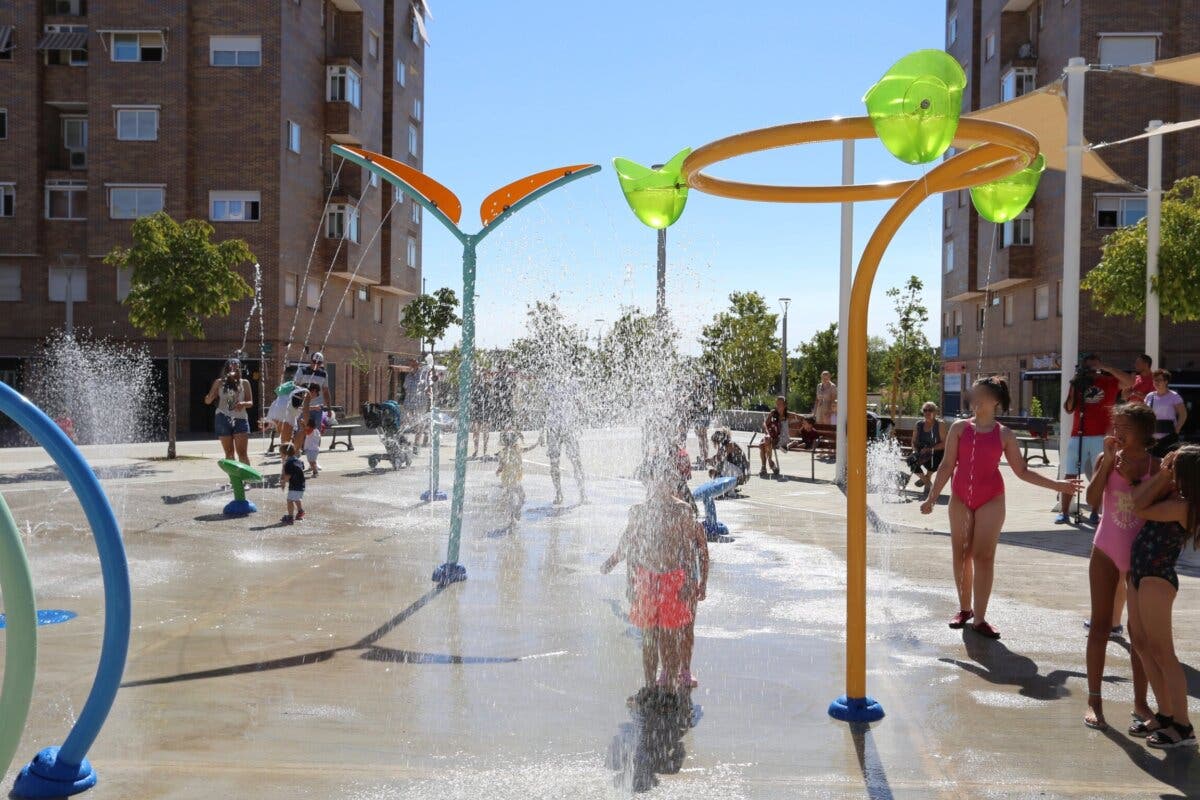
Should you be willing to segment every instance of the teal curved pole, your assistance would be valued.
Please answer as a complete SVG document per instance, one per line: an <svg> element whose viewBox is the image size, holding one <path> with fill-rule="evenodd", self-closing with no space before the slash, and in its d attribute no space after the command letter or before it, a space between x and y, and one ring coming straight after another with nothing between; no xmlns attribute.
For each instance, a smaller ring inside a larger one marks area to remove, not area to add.
<svg viewBox="0 0 1200 800"><path fill-rule="evenodd" d="M447 560L434 571L432 580L442 585L467 579L465 567L458 563L465 498L466 465L470 423L469 402L474 370L475 334L475 306L474 302L478 243L518 211L558 188L600 171L600 165L591 165L577 170L569 171L507 207L476 234L465 234L450 218L413 186L380 164L335 144L331 146L331 152L368 170L390 183L423 208L446 227L463 244L463 301L461 359L459 369L459 400L455 448L455 470L451 501L451 527L447 550Z"/></svg>
<svg viewBox="0 0 1200 800"><path fill-rule="evenodd" d="M0 494L0 596L3 600L5 615L5 652L3 685L0 689L0 779L4 778L15 754L28 716L35 681L37 657L36 613L32 576L17 526L4 499Z"/></svg>

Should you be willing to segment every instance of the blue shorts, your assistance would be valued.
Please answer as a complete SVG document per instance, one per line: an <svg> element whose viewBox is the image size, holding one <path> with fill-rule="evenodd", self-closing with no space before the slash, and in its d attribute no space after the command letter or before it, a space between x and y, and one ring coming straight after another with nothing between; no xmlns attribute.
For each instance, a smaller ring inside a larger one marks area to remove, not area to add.
<svg viewBox="0 0 1200 800"><path fill-rule="evenodd" d="M1080 443L1082 440L1082 473L1090 479L1093 474L1095 463L1103 451L1104 436L1073 436L1069 439L1066 453L1062 460L1060 471L1063 476L1075 475L1079 461Z"/></svg>
<svg viewBox="0 0 1200 800"><path fill-rule="evenodd" d="M215 429L216 435L220 438L229 437L238 434L249 434L249 423L248 419L233 419L222 413L215 414Z"/></svg>
<svg viewBox="0 0 1200 800"><path fill-rule="evenodd" d="M324 412L323 408L310 408L308 420L311 421L318 430L321 428L323 420Z"/></svg>

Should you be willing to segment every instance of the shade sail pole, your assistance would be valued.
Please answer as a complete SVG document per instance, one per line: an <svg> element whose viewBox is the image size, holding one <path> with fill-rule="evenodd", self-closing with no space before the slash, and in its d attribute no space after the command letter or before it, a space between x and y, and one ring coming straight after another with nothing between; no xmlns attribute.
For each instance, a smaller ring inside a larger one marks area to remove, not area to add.
<svg viewBox="0 0 1200 800"><path fill-rule="evenodd" d="M1145 323L1145 353L1151 356L1153 364L1158 365L1160 357L1160 295L1153 287L1159 273L1159 255L1161 231L1162 175L1163 135L1151 135L1148 142L1147 221L1147 249ZM1153 132L1164 125L1161 120L1151 120L1147 132Z"/></svg>
<svg viewBox="0 0 1200 800"><path fill-rule="evenodd" d="M1080 286L1080 245L1081 227L1083 132L1086 62L1082 57L1074 57L1069 60L1066 70L1068 117L1064 195L1064 213L1062 303L1061 365L1059 453L1065 455L1072 431L1073 414L1066 411L1064 407L1069 393L1069 378L1073 373L1079 354ZM1069 508L1063 508L1062 513L1069 513Z"/></svg>
<svg viewBox="0 0 1200 800"><path fill-rule="evenodd" d="M837 390L838 415L836 425L836 451L835 480L840 485L845 485L846 459L846 425L848 358L847 354L849 309L853 274L853 202L841 203L841 225L838 335ZM842 185L854 185L855 161L855 139L845 139L842 143Z"/></svg>

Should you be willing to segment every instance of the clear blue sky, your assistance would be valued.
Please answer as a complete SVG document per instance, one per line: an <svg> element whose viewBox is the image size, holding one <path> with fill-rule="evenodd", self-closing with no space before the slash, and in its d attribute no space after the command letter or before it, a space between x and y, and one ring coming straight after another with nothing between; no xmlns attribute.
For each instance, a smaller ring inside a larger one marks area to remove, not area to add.
<svg viewBox="0 0 1200 800"><path fill-rule="evenodd" d="M611 322L623 304L654 308L655 233L634 219L619 191L610 160L618 154L647 165L735 132L781 123L864 113L861 97L892 63L912 50L943 47L943 0L868 0L834 3L769 0L749 4L702 0L623 4L534 0L434 3L426 61L425 170L464 200L463 227L477 231L479 202L495 188L526 174L570 163L599 162L604 171L560 189L510 219L482 244L479 252L477 341L484 347L502 346L521 333L526 304L556 291L567 314L595 334L598 318ZM668 231L668 303L691 353L699 330L736 290L758 290L770 300L790 295L789 344L791 348L837 318L838 207L757 204L692 193L683 217ZM883 291L915 274L925 280L931 342L939 341L940 201L933 197L911 218L891 246L880 270L872 303L871 333L883 333L892 313ZM714 169L714 174L756 181L804 184L840 182L840 145L823 143L745 157ZM424 273L430 290L446 284L461 292L461 251L456 241L428 216L424 232ZM872 141L858 143L859 182L919 176L923 170L901 164ZM859 252L887 204L871 203L855 207L855 249ZM445 343L459 340L455 329Z"/></svg>

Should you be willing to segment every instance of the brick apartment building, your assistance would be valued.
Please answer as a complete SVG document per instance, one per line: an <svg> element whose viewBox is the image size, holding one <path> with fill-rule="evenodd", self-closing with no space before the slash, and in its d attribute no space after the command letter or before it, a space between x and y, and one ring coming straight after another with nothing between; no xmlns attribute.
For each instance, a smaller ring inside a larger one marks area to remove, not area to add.
<svg viewBox="0 0 1200 800"><path fill-rule="evenodd" d="M943 404L949 413L961 408L960 388L981 373L1006 375L1013 390L1015 412L1027 412L1035 396L1049 416L1057 416L1062 366L1060 362L1064 174L1047 170L1029 210L1019 219L1002 227L986 222L973 210L967 191L943 196L942 349L945 375ZM961 61L968 76L963 113L1004 102L1060 79L1070 57L1081 56L1090 64L1131 65L1200 51L1200 3L1181 0L947 0L947 51ZM1089 142L1116 141L1142 132L1152 118L1172 122L1200 118L1200 88L1116 72L1093 70L1087 73L1084 137ZM1130 224L1145 216L1147 171L1146 141L1100 150L1104 162L1131 185L1122 186L1084 179L1082 200L1081 275L1099 262L1103 237L1119 225ZM1144 328L1141 320L1106 317L1094 309L1086 292L1081 297L1080 352L1095 351L1112 364L1129 369L1142 347ZM1161 363L1174 370L1200 369L1200 325L1172 325L1163 320ZM1163 186L1168 189L1176 179L1200 173L1200 142L1193 132L1164 137Z"/></svg>
<svg viewBox="0 0 1200 800"><path fill-rule="evenodd" d="M174 217L209 219L218 239L245 238L261 265L268 381L277 382L289 331L297 320L291 358L303 357L304 336L311 326L311 349L324 348L338 404L351 408L394 392L396 377L390 365L416 352L415 344L402 338L397 323L401 308L421 288L420 209L349 163L342 170L329 153L331 142L354 143L421 167L425 31L420 0L25 0L0 4L0 379L18 383L47 334L63 327L69 298L76 329L115 339L140 339L120 302L128 291L128 278L100 261L113 246L128 243L131 219L163 208ZM178 345L180 430L211 431L212 413L200 401L223 359L241 347L250 300L207 326L205 339ZM245 347L258 374L258 320ZM162 340L148 343L156 360L166 356ZM307 282L303 277L316 239Z"/></svg>

